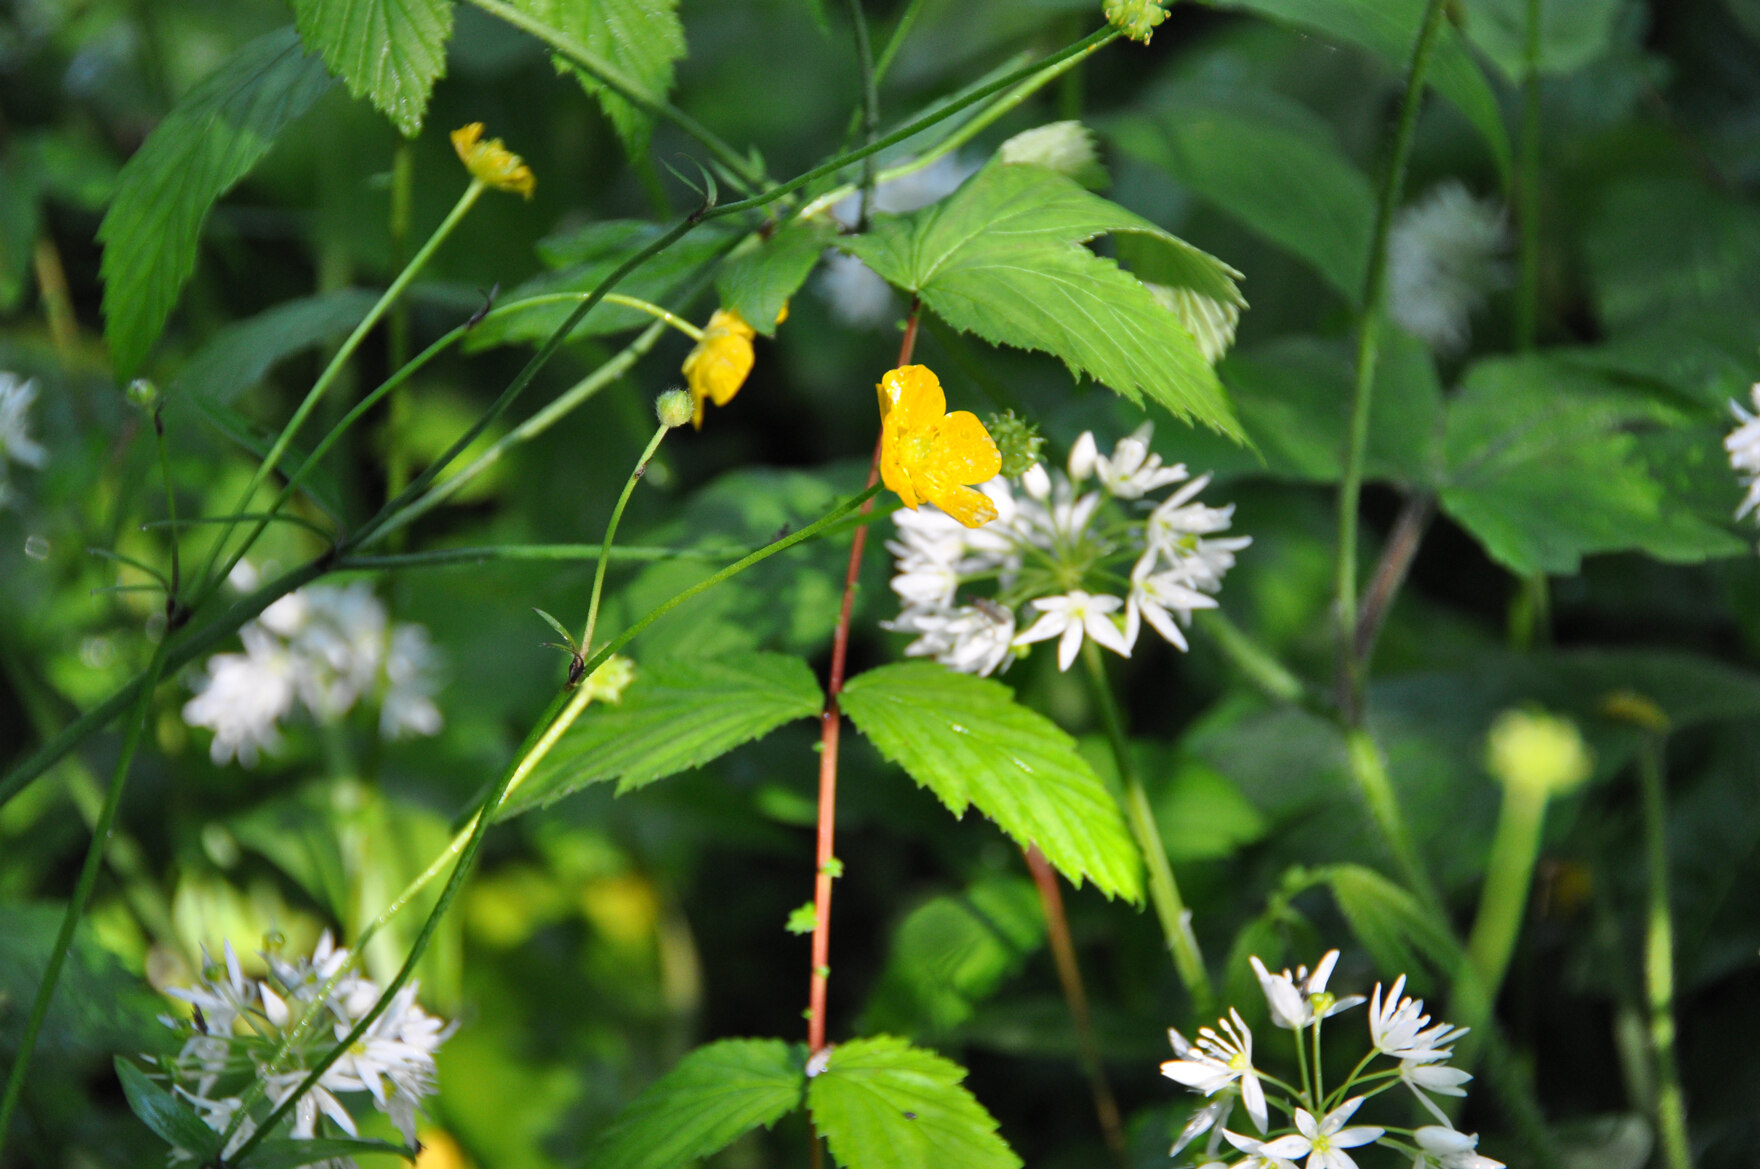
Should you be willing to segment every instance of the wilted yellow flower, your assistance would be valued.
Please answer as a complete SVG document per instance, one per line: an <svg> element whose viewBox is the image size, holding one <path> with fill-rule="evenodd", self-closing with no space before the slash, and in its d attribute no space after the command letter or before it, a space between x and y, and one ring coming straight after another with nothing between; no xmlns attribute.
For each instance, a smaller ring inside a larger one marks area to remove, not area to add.
<svg viewBox="0 0 1760 1169"><path fill-rule="evenodd" d="M519 194L529 200L535 187L535 176L519 156L506 149L501 139L497 138L482 141L483 123L477 122L455 129L450 136L456 152L473 177L494 188Z"/></svg>
<svg viewBox="0 0 1760 1169"><path fill-rule="evenodd" d="M877 386L882 422L880 470L883 483L914 511L922 501L931 502L967 527L978 527L996 518L997 511L990 498L966 485L985 482L1000 473L1000 452L981 422L969 411L946 414L945 395L935 374L925 366L913 365L888 371Z"/></svg>
<svg viewBox="0 0 1760 1169"><path fill-rule="evenodd" d="M1499 715L1488 733L1486 765L1493 776L1508 786L1537 789L1551 796L1562 795L1588 779L1593 769L1593 756L1573 721L1540 711L1508 710Z"/></svg>
<svg viewBox="0 0 1760 1169"><path fill-rule="evenodd" d="M694 401L693 425L700 430L703 421L705 399L712 399L717 406L725 406L737 394L754 365L755 357L753 342L755 331L734 309L718 309L712 315L697 344L686 357L682 367Z"/></svg>

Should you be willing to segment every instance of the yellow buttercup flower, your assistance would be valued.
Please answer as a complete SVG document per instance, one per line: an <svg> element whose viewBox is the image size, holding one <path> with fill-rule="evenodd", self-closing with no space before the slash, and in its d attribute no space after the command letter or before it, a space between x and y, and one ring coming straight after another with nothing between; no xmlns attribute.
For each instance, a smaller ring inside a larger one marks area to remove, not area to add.
<svg viewBox="0 0 1760 1169"><path fill-rule="evenodd" d="M694 401L693 425L700 430L703 421L705 399L712 399L717 406L725 406L739 391L754 365L755 357L753 342L755 331L735 309L720 309L713 313L697 344L686 357L682 367Z"/></svg>
<svg viewBox="0 0 1760 1169"><path fill-rule="evenodd" d="M500 190L517 193L529 200L535 187L535 175L519 156L506 149L501 139L497 138L482 141L483 123L470 123L453 131L450 136L458 156L472 175L486 185Z"/></svg>
<svg viewBox="0 0 1760 1169"><path fill-rule="evenodd" d="M882 422L880 469L882 482L913 510L927 500L969 528L976 528L998 517L996 507L988 497L966 485L983 483L1000 473L1000 452L981 422L969 411L947 414L945 396L936 375L925 366L911 365L888 371L877 386Z"/></svg>

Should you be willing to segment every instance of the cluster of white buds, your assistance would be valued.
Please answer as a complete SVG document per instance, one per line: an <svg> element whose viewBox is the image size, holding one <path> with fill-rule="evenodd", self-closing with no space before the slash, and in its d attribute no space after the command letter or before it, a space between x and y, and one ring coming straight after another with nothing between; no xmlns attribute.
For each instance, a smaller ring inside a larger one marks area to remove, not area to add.
<svg viewBox="0 0 1760 1169"><path fill-rule="evenodd" d="M896 513L897 538L887 544L897 561L892 587L904 603L900 615L884 627L915 636L906 654L933 657L959 672L987 675L1006 667L1024 646L1057 638L1060 669L1068 670L1086 637L1128 658L1145 622L1174 647L1188 648L1183 631L1198 608L1213 608L1224 577L1252 538L1220 536L1232 523L1233 506L1214 508L1197 501L1210 476L1191 477L1184 464L1166 465L1149 449L1153 425L1146 423L1103 456L1089 431L1073 446L1065 472L1034 464L1015 480L1000 475L979 487L995 505L998 518L973 530L930 506ZM980 582L994 589L992 596L964 597L961 590ZM1017 614L1037 614L1031 625L1017 631ZM1179 488L1158 501L1150 494L1177 484Z"/></svg>
<svg viewBox="0 0 1760 1169"><path fill-rule="evenodd" d="M336 947L326 931L310 957L287 962L274 953L264 954L271 973L264 979L247 978L229 941L219 962L205 959L204 975L195 986L166 992L192 1006L191 1020L161 1016L161 1021L188 1036L176 1058L157 1060L159 1071L215 1132L233 1131L221 1156L228 1157L255 1133L258 1124L304 1082L311 1067L370 1012L382 995L378 984L345 968L350 951ZM358 1136L357 1124L341 1096L368 1099L397 1126L408 1148L416 1148L416 1108L436 1087L435 1052L457 1027L427 1013L416 1003L417 983L402 987L366 1032L295 1103L287 1136L304 1140L337 1133ZM197 1151L177 1149L170 1155L173 1164L194 1159ZM247 1091L256 1082L263 1086L255 1108L247 1104ZM279 1061L276 1053L291 1035L304 1034ZM316 1026L298 1027L313 1010L320 1012ZM329 1165L353 1166L346 1158Z"/></svg>
<svg viewBox="0 0 1760 1169"><path fill-rule="evenodd" d="M1356 1161L1346 1150L1375 1142L1413 1157L1412 1169L1504 1169L1503 1164L1476 1152L1478 1136L1459 1132L1430 1094L1464 1097L1471 1074L1448 1066L1454 1044L1467 1030L1430 1020L1421 1001L1402 996L1406 978L1402 973L1384 996L1379 983L1371 996L1337 996L1325 989L1339 955L1335 949L1324 955L1311 973L1305 966L1273 974L1255 956L1251 960L1275 1026L1294 1031L1301 1070L1299 1090L1261 1072L1255 1063L1252 1031L1234 1008L1214 1029L1202 1027L1194 1044L1172 1028L1167 1032L1177 1058L1161 1064L1163 1075L1209 1098L1181 1131L1171 1152L1175 1157L1200 1136L1210 1133L1202 1169L1231 1169L1218 1155L1224 1141L1245 1157L1232 1163L1232 1169L1291 1169L1303 1158L1307 1169L1356 1169ZM1368 1002L1371 1048L1344 1082L1326 1092L1321 1082L1320 1032L1324 1019ZM1368 1099L1399 1083L1404 1083L1439 1123L1410 1129L1347 1124ZM1226 1126L1237 1100L1260 1136L1237 1134ZM1291 1123L1273 1127L1266 1083L1289 1093L1277 1108ZM1395 1061L1396 1067L1375 1067L1376 1055Z"/></svg>
<svg viewBox="0 0 1760 1169"><path fill-rule="evenodd" d="M184 722L214 731L210 755L220 765L236 757L243 766L254 766L261 751L278 747L280 720L302 704L319 723L341 719L365 695L377 693L380 704L379 732L384 739L437 734L444 722L433 698L441 683L438 657L424 625L393 621L366 581L342 586L314 585L283 596L239 630L245 653L213 655L193 684L198 694L183 706ZM242 563L232 580L241 590L255 587L255 573Z"/></svg>

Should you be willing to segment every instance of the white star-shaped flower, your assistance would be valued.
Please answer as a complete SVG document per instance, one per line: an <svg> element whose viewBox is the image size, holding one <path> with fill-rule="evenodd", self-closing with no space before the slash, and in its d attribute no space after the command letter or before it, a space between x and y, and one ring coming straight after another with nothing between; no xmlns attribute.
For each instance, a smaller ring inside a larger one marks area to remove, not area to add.
<svg viewBox="0 0 1760 1169"><path fill-rule="evenodd" d="M1742 407L1738 402L1730 401L1730 407L1739 425L1725 438L1724 443L1732 469L1736 471L1746 489L1744 497L1735 514L1739 520L1760 506L1760 418ZM1760 410L1760 383L1755 383L1750 392L1756 408Z"/></svg>
<svg viewBox="0 0 1760 1169"><path fill-rule="evenodd" d="M1378 1126L1357 1126L1346 1128L1345 1124L1366 1099L1359 1096L1346 1101L1318 1120L1305 1109L1296 1108L1294 1119L1298 1132L1280 1137L1263 1145L1261 1151L1265 1155L1293 1160L1299 1157L1307 1157L1306 1169L1357 1169L1355 1160L1343 1150L1372 1142L1384 1135L1385 1129Z"/></svg>
<svg viewBox="0 0 1760 1169"><path fill-rule="evenodd" d="M1147 493L1188 478L1189 474L1184 464L1164 466L1160 457L1149 450L1154 428L1152 422L1146 422L1133 433L1118 441L1111 456L1095 456L1092 469L1100 482L1116 499L1139 499Z"/></svg>
<svg viewBox="0 0 1760 1169"><path fill-rule="evenodd" d="M1326 952L1311 974L1305 966L1299 966L1293 975L1287 968L1280 974L1271 974L1256 955L1249 958L1268 1002L1274 1024L1284 1029L1298 1029L1365 1002L1364 997L1359 995L1336 998L1326 991L1326 985L1339 957L1337 949Z"/></svg>
<svg viewBox="0 0 1760 1169"><path fill-rule="evenodd" d="M1423 1153L1414 1163L1413 1169L1429 1169L1433 1165L1439 1169L1507 1169L1503 1163L1477 1153L1478 1134L1464 1134L1446 1126L1422 1126L1412 1133Z"/></svg>
<svg viewBox="0 0 1760 1169"><path fill-rule="evenodd" d="M1372 993L1369 1020L1372 1042L1376 1049L1394 1058L1424 1063L1446 1060L1451 1054L1451 1045L1467 1033L1467 1028L1455 1028L1445 1022L1430 1026L1430 1016L1423 1014L1423 1001L1400 996L1406 981L1403 973L1395 981L1383 999L1379 982Z"/></svg>
<svg viewBox="0 0 1760 1169"><path fill-rule="evenodd" d="M1179 1058L1161 1064L1163 1075L1210 1097L1238 1082L1243 1104L1257 1128L1263 1133L1268 1126L1268 1110L1263 1088L1252 1062L1252 1035L1239 1013L1231 1007L1229 1018L1219 1019L1216 1029L1206 1027L1199 1030L1197 1044L1188 1044L1176 1030L1169 1028L1169 1037Z"/></svg>
<svg viewBox="0 0 1760 1169"><path fill-rule="evenodd" d="M1034 624L1013 640L1016 647L1059 636L1058 658L1060 670L1067 671L1081 646L1084 634L1122 657L1130 657L1130 644L1110 615L1125 604L1119 597L1105 594L1095 595L1074 589L1069 594L1036 598L1030 603L1043 614Z"/></svg>
<svg viewBox="0 0 1760 1169"><path fill-rule="evenodd" d="M1444 1125L1450 1125L1449 1117L1429 1098L1428 1092L1457 1097L1466 1097L1465 1084L1474 1078L1471 1074L1438 1062L1423 1062L1411 1059L1402 1059L1400 1065L1400 1078L1414 1093L1422 1105Z"/></svg>

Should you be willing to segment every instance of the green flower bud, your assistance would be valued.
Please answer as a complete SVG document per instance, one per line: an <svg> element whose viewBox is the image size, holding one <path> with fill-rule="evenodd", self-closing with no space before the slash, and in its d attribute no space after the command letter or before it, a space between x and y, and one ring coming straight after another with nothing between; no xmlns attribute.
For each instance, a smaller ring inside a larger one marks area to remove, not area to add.
<svg viewBox="0 0 1760 1169"><path fill-rule="evenodd" d="M669 429L679 427L691 421L694 411L691 395L682 389L674 389L661 394L656 401L656 413L661 424Z"/></svg>
<svg viewBox="0 0 1760 1169"><path fill-rule="evenodd" d="M1001 456L1001 474L1008 477L1017 477L1040 461L1044 438L1038 434L1035 425L1023 419L1017 418L1011 410L999 415L992 415L985 425Z"/></svg>
<svg viewBox="0 0 1760 1169"><path fill-rule="evenodd" d="M1537 789L1550 796L1563 795L1583 783L1593 771L1593 756L1573 721L1540 711L1508 710L1499 715L1488 732L1486 766L1492 775L1507 786Z"/></svg>
<svg viewBox="0 0 1760 1169"><path fill-rule="evenodd" d="M1163 22L1169 15L1162 0L1105 0L1104 12L1108 21L1130 39L1145 44L1150 42L1153 28Z"/></svg>
<svg viewBox="0 0 1760 1169"><path fill-rule="evenodd" d="M126 394L130 403L150 414L156 409L159 403L159 391L155 383L148 379L142 378L131 381L126 390Z"/></svg>

